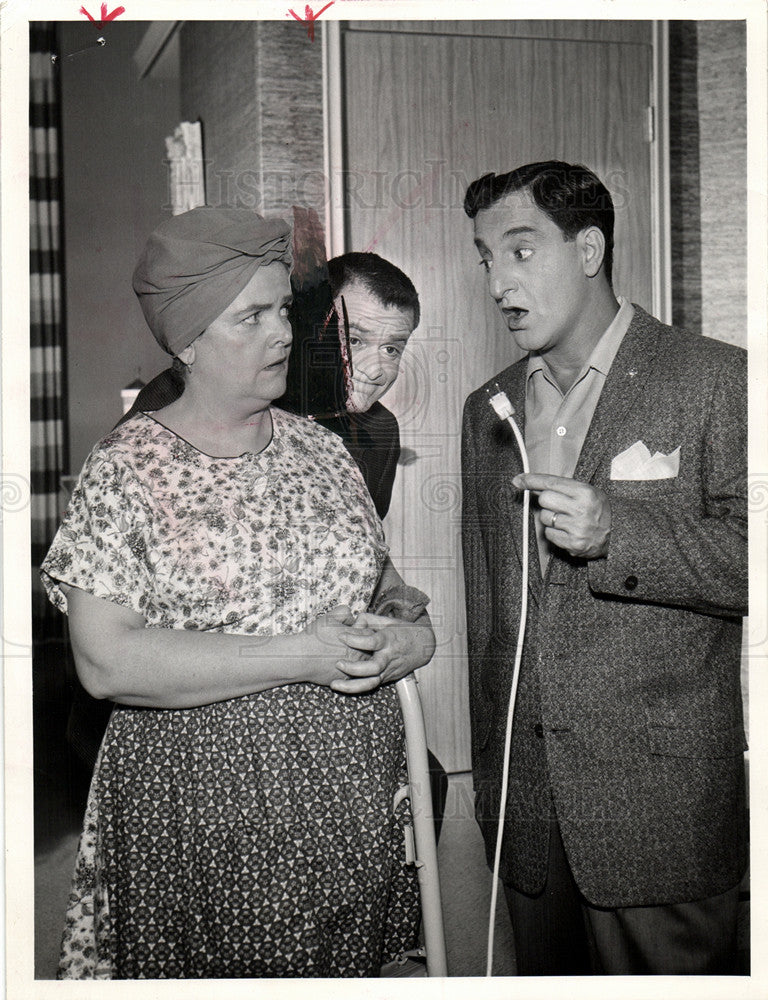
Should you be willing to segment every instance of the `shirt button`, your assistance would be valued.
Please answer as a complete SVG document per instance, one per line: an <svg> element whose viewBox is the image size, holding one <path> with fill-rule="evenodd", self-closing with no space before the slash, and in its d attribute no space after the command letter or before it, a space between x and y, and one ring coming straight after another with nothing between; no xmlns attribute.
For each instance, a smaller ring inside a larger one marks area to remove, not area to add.
<svg viewBox="0 0 768 1000"><path fill-rule="evenodd" d="M634 590L638 584L638 580L636 576L632 575L629 575L624 582L624 587L628 590Z"/></svg>
<svg viewBox="0 0 768 1000"><path fill-rule="evenodd" d="M544 732L543 725L540 723L536 723L533 728L534 728L534 732L537 737L543 738Z"/></svg>
<svg viewBox="0 0 768 1000"><path fill-rule="evenodd" d="M565 436L567 432L565 426L560 425L556 428L556 432L559 437Z"/></svg>

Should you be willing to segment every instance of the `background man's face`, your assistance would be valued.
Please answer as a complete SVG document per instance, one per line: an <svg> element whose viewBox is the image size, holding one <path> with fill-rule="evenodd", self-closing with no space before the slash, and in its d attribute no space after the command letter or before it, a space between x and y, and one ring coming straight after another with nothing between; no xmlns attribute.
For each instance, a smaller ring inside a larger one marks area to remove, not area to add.
<svg viewBox="0 0 768 1000"><path fill-rule="evenodd" d="M526 191L516 191L476 215L474 227L475 241L487 274L489 291L496 302L518 346L525 351L567 350L569 341L579 327L579 322L587 307L588 282L584 269L580 236L566 242L560 228L537 207Z"/></svg>
<svg viewBox="0 0 768 1000"><path fill-rule="evenodd" d="M385 394L397 378L402 355L413 328L413 318L410 310L403 310L395 306L385 306L360 282L354 281L343 286L335 302L340 320L343 316L341 301L343 295L349 322L349 331L353 387L347 401L347 409L352 412L364 412Z"/></svg>

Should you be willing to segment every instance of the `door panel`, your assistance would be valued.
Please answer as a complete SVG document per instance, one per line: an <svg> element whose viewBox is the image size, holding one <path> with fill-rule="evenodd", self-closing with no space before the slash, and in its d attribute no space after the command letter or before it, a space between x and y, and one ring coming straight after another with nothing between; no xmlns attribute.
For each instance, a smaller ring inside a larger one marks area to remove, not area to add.
<svg viewBox="0 0 768 1000"><path fill-rule="evenodd" d="M419 676L430 743L449 771L470 768L465 633L461 566L459 460L461 410L467 393L520 356L487 292L472 240L472 225L461 208L467 183L486 172L503 172L526 162L554 158L586 163L600 175L614 195L617 211L615 289L648 308L651 304L650 147L645 130L650 91L651 47L624 43L373 32L369 29L344 33L346 210L347 248L370 249L395 262L412 278L420 296L423 317L403 360L403 374L384 401L399 417L404 454L386 527L394 561L407 580L429 593L438 642L436 658Z"/></svg>
<svg viewBox="0 0 768 1000"><path fill-rule="evenodd" d="M387 21L386 31L417 33L465 35L478 37L485 36L632 42L646 44L650 36L650 22L635 20L537 20L533 19L517 20L503 20L499 19L477 20L466 19L459 21ZM349 21L349 26L355 30L381 31L380 21Z"/></svg>

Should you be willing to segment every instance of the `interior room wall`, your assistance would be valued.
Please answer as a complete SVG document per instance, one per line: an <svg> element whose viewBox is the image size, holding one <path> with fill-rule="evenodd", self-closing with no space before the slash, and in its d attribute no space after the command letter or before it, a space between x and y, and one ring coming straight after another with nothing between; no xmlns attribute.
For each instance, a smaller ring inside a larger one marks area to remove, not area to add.
<svg viewBox="0 0 768 1000"><path fill-rule="evenodd" d="M108 26L105 45L62 61L64 199L70 472L77 473L93 443L113 426L121 414L120 389L139 376L146 382L166 366L167 358L150 336L131 286L132 271L148 234L170 213L164 140L182 119L203 121L207 203L246 207L277 214L297 203L323 209L321 26L312 45L307 42L306 31L294 22L222 22L185 22L180 29L181 64L165 59L166 68L139 80L133 56L149 25L145 22L117 22ZM94 42L94 27L70 21L61 26L61 52L74 52Z"/></svg>
<svg viewBox="0 0 768 1000"><path fill-rule="evenodd" d="M746 34L744 21L671 21L669 27L670 75L670 149L672 301L673 322L682 327L741 346L747 347L747 274L746 231L747 227ZM745 653L742 660L742 688L746 725L749 733L748 624L745 630Z"/></svg>
<svg viewBox="0 0 768 1000"><path fill-rule="evenodd" d="M69 424L71 472L77 473L95 440L110 430L121 414L120 390L140 373L145 382L166 365L167 356L159 349L148 330L131 285L132 271L149 232L170 214L164 140L180 121L178 77L139 79L132 56L148 26L146 22L110 23L104 33L106 44L61 60L64 185L63 203ZM61 25L61 52L66 55L93 44L95 28L87 23L67 22Z"/></svg>
<svg viewBox="0 0 768 1000"><path fill-rule="evenodd" d="M702 274L702 333L746 347L747 299L747 264L746 241L747 219L746 36L745 22L741 21L705 21L698 23L699 74L698 79L700 122L699 133L701 154Z"/></svg>
<svg viewBox="0 0 768 1000"><path fill-rule="evenodd" d="M269 215L289 213L294 203L315 209L322 219L324 207L322 96L322 25L317 25L314 43L309 42L305 27L292 20L241 22L185 22L180 31L182 113L186 120L201 120L206 164L206 204L250 208Z"/></svg>
<svg viewBox="0 0 768 1000"><path fill-rule="evenodd" d="M673 321L680 326L742 346L747 344L746 172L747 158L746 119L746 38L744 21L674 21L670 23L670 128Z"/></svg>

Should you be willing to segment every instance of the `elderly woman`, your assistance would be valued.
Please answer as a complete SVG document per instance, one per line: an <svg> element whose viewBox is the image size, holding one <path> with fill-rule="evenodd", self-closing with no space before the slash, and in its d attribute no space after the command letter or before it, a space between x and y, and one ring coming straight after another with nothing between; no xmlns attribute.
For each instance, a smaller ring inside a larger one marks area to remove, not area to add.
<svg viewBox="0 0 768 1000"><path fill-rule="evenodd" d="M413 940L418 923L418 885L402 859L402 833L392 811L392 796L404 776L404 746L397 696L391 683L430 659L435 642L426 614L413 625L371 616L353 621L375 594L402 583L387 558L381 527L359 472L338 437L313 423L269 406L283 392L291 341L288 225L241 210L197 209L163 223L150 239L133 280L151 330L163 347L185 366L185 392L174 403L121 425L93 449L42 570L52 601L68 614L78 674L89 693L118 702L104 737L89 797L63 942L61 978L372 976Z"/></svg>

